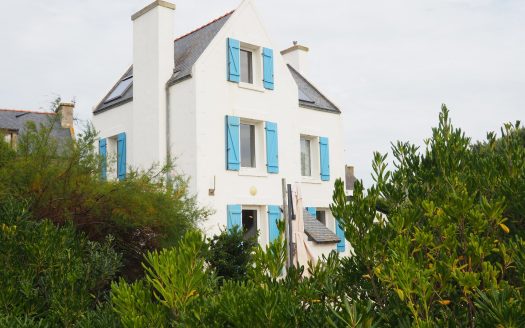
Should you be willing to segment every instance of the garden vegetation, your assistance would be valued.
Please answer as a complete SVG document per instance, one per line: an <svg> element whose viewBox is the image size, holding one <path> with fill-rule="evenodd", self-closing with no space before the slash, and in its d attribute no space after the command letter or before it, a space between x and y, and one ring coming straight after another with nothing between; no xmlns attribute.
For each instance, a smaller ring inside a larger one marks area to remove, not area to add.
<svg viewBox="0 0 525 328"><path fill-rule="evenodd" d="M0 326L17 327L360 327L525 327L525 131L519 124L506 124L499 135L490 132L484 142L474 142L452 125L447 108L443 107L436 127L422 149L405 141L392 144L393 160L376 153L372 162L374 184L366 190L360 181L355 184L353 197L347 198L342 180L335 181L331 211L339 220L351 245L352 256L341 258L334 251L314 265L284 270L286 254L284 234L264 249L253 240L245 240L238 228L207 239L197 228L210 212L200 207L189 193L184 177L166 177L172 166L156 168L143 172L132 170L124 182L105 181L100 178L100 161L94 149L96 134L90 127L72 143L50 139L50 128L31 126L14 151L0 142Z"/></svg>

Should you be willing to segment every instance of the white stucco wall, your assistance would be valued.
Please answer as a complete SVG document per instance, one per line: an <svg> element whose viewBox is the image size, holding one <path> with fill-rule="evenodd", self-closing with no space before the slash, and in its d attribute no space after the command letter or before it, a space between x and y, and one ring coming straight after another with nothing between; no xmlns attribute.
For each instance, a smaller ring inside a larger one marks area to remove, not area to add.
<svg viewBox="0 0 525 328"><path fill-rule="evenodd" d="M197 157L197 148L196 127L197 129L196 114L195 79L187 79L178 83L170 88L170 113L171 149L170 153L175 161L176 173L190 177L189 185L191 194L198 194L197 183L198 178L197 171L197 164L199 160Z"/></svg>
<svg viewBox="0 0 525 328"><path fill-rule="evenodd" d="M283 59L267 35L251 2L247 1L237 9L194 66L193 77L195 81L196 103L197 182L198 198L201 203L216 210L215 214L209 219L204 228L210 234L216 233L226 225L226 208L228 204L255 205L261 206L282 204L281 179L286 178L288 183L300 182L304 198L305 206L326 207L330 204L335 179L344 175L342 124L340 115L307 109L299 108L297 87ZM269 121L278 123L279 153L279 174L266 174L265 157L259 170L227 171L225 165L225 115L231 115L260 122ZM258 86L245 88L242 84L233 83L226 81L226 41L229 36L244 43L274 49L274 72L275 90L266 90ZM300 137L302 133L318 136L328 137L330 145L330 160L331 180L323 183L318 177L304 184L300 167ZM216 182L215 196L208 196L208 189L213 188L214 177ZM266 243L265 237L262 233L260 241ZM265 219L265 213L260 214L261 221ZM267 226L267 222L260 222Z"/></svg>
<svg viewBox="0 0 525 328"><path fill-rule="evenodd" d="M133 144L134 140L135 140L133 132L133 102L127 102L127 103L94 115L92 122L99 134L99 138L109 138L116 137L119 133L126 132L127 144ZM127 151L126 155L128 163L131 164L135 162L135 155L133 147L127 147ZM97 140L96 148L98 149L98 142Z"/></svg>
<svg viewBox="0 0 525 328"><path fill-rule="evenodd" d="M341 115L299 107L297 87L282 57L267 35L251 1L244 1L242 5L236 10L194 65L191 78L171 86L169 90L171 153L176 159L176 171L190 177L190 191L198 195L199 203L216 211L202 227L210 235L217 233L226 226L226 208L228 204L241 204L258 210L259 241L264 247L268 240L268 228L266 205L282 205L281 179L285 177L290 184L300 183L304 206L308 206L327 209L330 203L335 179L344 177L344 153ZM165 85L172 72L168 58L163 54L173 51L173 39L163 34L155 41L145 39L148 34L167 30L172 31L169 20L170 13L166 11L150 12L139 19L145 19L134 26L134 97L133 101L94 116L93 122L104 138L123 132L127 133L127 163L135 167L148 168L152 163L165 161L166 146ZM265 90L262 86L262 65L257 66L260 55L254 55L255 65L259 70L254 77L259 85L249 86L226 81L226 41L229 36L245 43L274 50L274 90ZM258 123L261 128L259 138L261 150L258 154L259 170L227 171L225 161L225 115L232 115ZM321 181L319 177L308 179L301 177L300 149L300 134L328 137L330 156L330 181ZM267 174L263 126L267 120L278 124L279 174ZM320 255L335 249L335 245L319 245L312 243ZM332 218L326 225L335 232L335 224ZM214 196L209 195L208 190L215 188ZM159 39L170 40L161 46Z"/></svg>

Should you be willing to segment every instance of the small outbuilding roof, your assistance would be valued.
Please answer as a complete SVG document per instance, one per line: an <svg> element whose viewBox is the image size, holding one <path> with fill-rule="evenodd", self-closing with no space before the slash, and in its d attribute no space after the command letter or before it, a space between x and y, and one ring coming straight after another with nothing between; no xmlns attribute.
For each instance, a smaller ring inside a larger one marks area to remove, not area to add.
<svg viewBox="0 0 525 328"><path fill-rule="evenodd" d="M337 243L341 240L335 233L330 230L322 223L315 218L307 211L303 209L304 232L317 243Z"/></svg>
<svg viewBox="0 0 525 328"><path fill-rule="evenodd" d="M69 128L62 128L60 120L56 119L56 114L51 112L41 112L24 110L4 109L0 109L0 129L15 131L19 134L25 133L26 123L30 121L34 122L36 126L44 124L54 123L53 129L51 133L52 136L58 138L71 138L71 132Z"/></svg>

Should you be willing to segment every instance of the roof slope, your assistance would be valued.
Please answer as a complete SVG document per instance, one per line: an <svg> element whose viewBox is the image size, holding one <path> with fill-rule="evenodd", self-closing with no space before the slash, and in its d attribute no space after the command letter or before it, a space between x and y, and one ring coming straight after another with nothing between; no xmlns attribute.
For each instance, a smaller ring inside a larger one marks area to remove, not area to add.
<svg viewBox="0 0 525 328"><path fill-rule="evenodd" d="M341 113L337 106L336 106L316 88L304 77L288 63L287 65L298 87L299 95L299 105L303 107L336 113Z"/></svg>
<svg viewBox="0 0 525 328"><path fill-rule="evenodd" d="M341 240L337 235L330 230L323 224L315 218L307 211L303 209L304 232L317 243L337 243Z"/></svg>
<svg viewBox="0 0 525 328"><path fill-rule="evenodd" d="M231 16L232 11L197 29L187 34L176 39L174 44L175 64L175 70L173 75L169 82L170 85L191 76L192 67L216 35Z"/></svg>
<svg viewBox="0 0 525 328"><path fill-rule="evenodd" d="M231 16L232 11L224 15L193 31L174 40L174 61L175 69L173 74L168 83L172 85L187 78L191 77L191 73L192 67L218 32ZM95 108L94 113L98 113L132 100L133 96L133 82L121 97L112 100L108 102L105 101L113 91L124 80L133 75L133 65L126 72L106 95L97 107Z"/></svg>
<svg viewBox="0 0 525 328"><path fill-rule="evenodd" d="M104 97L94 110L94 113L98 113L125 103L131 101L133 98L133 83L131 83L127 90L123 93L121 97L118 97L109 101L106 101L112 93L122 81L127 79L131 77L132 79L133 69L131 65L121 78L117 82L109 91Z"/></svg>
<svg viewBox="0 0 525 328"><path fill-rule="evenodd" d="M192 67L207 47L231 16L234 10L222 16L195 30L174 40L174 72L168 83L172 85L191 77L191 73ZM304 77L291 66L287 65L298 87L299 101L299 106L311 109L334 113L341 113L339 109ZM120 83L133 75L133 67L131 66L111 89L93 111L96 114L130 101L133 99L133 82L120 97L106 101Z"/></svg>
<svg viewBox="0 0 525 328"><path fill-rule="evenodd" d="M60 120L55 120L55 113L45 112L40 112L17 110L0 109L0 129L12 130L16 131L20 134L24 133L26 128L26 123L30 121L34 122L36 126L44 124L54 123L53 129L51 133L52 136L59 139L66 138L71 138L71 132L69 128L62 128L61 125Z"/></svg>

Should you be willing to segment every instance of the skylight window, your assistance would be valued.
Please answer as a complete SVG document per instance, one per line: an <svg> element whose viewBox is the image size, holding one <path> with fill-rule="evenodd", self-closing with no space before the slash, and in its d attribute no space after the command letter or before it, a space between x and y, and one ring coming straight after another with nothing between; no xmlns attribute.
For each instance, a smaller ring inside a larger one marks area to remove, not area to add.
<svg viewBox="0 0 525 328"><path fill-rule="evenodd" d="M105 103L107 103L111 101L121 97L128 89L132 82L132 76L129 77L121 81L117 86L110 94L105 101Z"/></svg>

